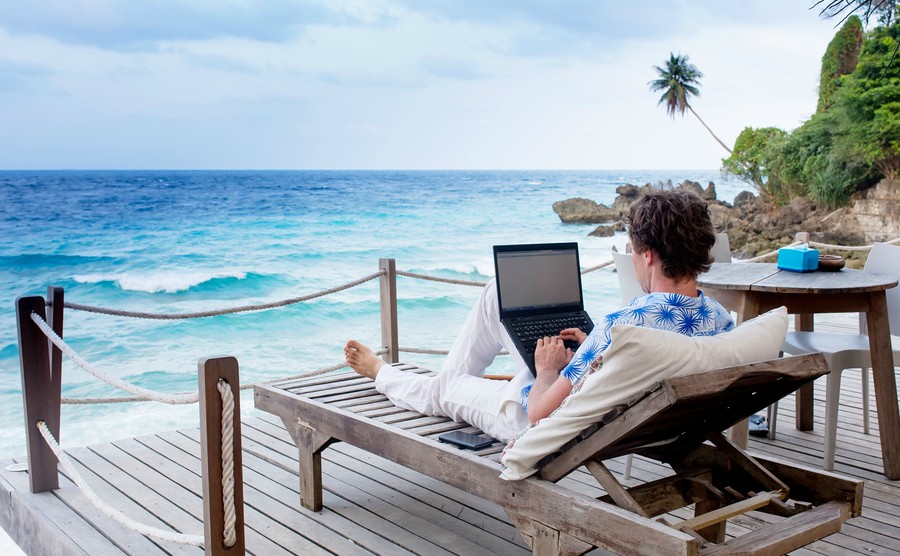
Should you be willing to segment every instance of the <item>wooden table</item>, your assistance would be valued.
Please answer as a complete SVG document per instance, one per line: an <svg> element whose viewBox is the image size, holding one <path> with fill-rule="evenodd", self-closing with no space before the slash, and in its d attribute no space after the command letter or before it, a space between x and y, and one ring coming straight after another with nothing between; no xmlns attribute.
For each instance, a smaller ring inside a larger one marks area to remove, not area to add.
<svg viewBox="0 0 900 556"><path fill-rule="evenodd" d="M774 263L716 263L708 273L700 275L698 284L705 294L715 299L728 309L736 312L738 323L774 308L785 305L789 313L797 315L794 329L813 331L813 313L865 312L867 318L884 473L891 480L900 479L900 419L885 290L897 286L898 281L895 277L848 269L835 272L820 272L800 273L779 270ZM797 429L802 430L813 430L812 389L810 385L797 392Z"/></svg>

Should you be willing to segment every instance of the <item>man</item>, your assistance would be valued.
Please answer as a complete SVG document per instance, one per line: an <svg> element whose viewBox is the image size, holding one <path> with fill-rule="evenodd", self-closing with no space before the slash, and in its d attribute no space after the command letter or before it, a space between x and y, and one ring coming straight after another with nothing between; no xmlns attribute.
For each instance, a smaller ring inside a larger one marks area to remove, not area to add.
<svg viewBox="0 0 900 556"><path fill-rule="evenodd" d="M733 323L729 313L715 301L704 297L696 286L697 275L709 269L712 262L709 252L716 240L706 203L691 191L678 189L648 191L632 206L627 216L628 234L633 248L632 259L641 288L647 295L637 297L626 307L605 316L589 335L578 329L564 329L556 336L538 339L535 355L536 378L528 369L499 320L495 286L493 281L486 286L454 343L440 373L435 376L424 376L403 372L385 363L369 348L354 340L345 345L345 359L355 371L374 380L376 389L388 397L395 405L429 415L444 416L476 426L489 435L506 442L528 425L552 413L572 390L573 386L601 356L610 342L609 331L613 324L631 324L671 330L688 335L712 335L732 329ZM503 348L514 357L518 373L510 382L484 379L484 371ZM573 340L580 345L576 353L564 346L564 340Z"/></svg>

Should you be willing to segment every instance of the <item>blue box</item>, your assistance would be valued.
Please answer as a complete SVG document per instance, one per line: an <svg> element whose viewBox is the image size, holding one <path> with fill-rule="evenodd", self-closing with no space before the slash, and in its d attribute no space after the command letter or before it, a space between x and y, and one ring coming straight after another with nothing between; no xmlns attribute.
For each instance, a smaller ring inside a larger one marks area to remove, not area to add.
<svg viewBox="0 0 900 556"><path fill-rule="evenodd" d="M817 249L811 249L804 245L780 248L778 252L777 267L780 269L797 272L809 272L818 270L818 261L819 253Z"/></svg>

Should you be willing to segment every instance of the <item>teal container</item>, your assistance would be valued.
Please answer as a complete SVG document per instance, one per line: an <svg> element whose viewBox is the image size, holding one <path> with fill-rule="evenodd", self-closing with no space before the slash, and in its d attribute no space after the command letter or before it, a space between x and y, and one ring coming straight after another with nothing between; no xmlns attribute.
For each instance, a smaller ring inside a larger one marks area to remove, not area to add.
<svg viewBox="0 0 900 556"><path fill-rule="evenodd" d="M777 268L795 272L809 272L818 270L818 261L819 253L817 249L811 249L804 245L800 246L785 247L778 250Z"/></svg>

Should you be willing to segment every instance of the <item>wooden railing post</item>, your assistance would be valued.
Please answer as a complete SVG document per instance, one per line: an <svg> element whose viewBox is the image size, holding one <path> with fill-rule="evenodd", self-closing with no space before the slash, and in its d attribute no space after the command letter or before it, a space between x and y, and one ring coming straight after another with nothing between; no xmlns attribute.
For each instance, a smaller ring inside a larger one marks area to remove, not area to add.
<svg viewBox="0 0 900 556"><path fill-rule="evenodd" d="M795 241L798 241L805 244L808 244L810 239L809 234L808 232L796 232L794 238Z"/></svg>
<svg viewBox="0 0 900 556"><path fill-rule="evenodd" d="M56 397L55 403L51 403L48 408L50 412L45 420L47 425L57 442L61 442L61 426L60 419L61 407L60 403L63 353L47 338L49 354L49 363L51 387L51 391ZM47 292L47 322L59 337L63 338L64 304L64 288L50 285Z"/></svg>
<svg viewBox="0 0 900 556"><path fill-rule="evenodd" d="M58 460L42 436L36 425L40 421L44 421L50 427L55 426L57 435L59 430L59 418L60 390L57 382L55 392L51 376L49 351L46 336L31 319L31 314L34 313L46 320L45 300L42 296L18 297L16 304L18 335L22 386L30 486L31 492L36 493L59 489L59 484L57 467ZM55 424L51 422L55 415Z"/></svg>
<svg viewBox="0 0 900 556"><path fill-rule="evenodd" d="M379 262L379 269L385 273L380 278L381 335L382 339L382 346L388 351L381 357L388 363L399 363L397 304L396 279L396 267L394 259L382 258Z"/></svg>
<svg viewBox="0 0 900 556"><path fill-rule="evenodd" d="M232 357L205 358L199 362L200 421L204 519L205 551L206 555L243 555L245 550L240 415L240 386L237 360ZM223 501L222 466L222 415L223 405L217 382L224 380L231 390L235 404L233 421L234 500L236 513L236 542L228 548L224 542L225 510Z"/></svg>

